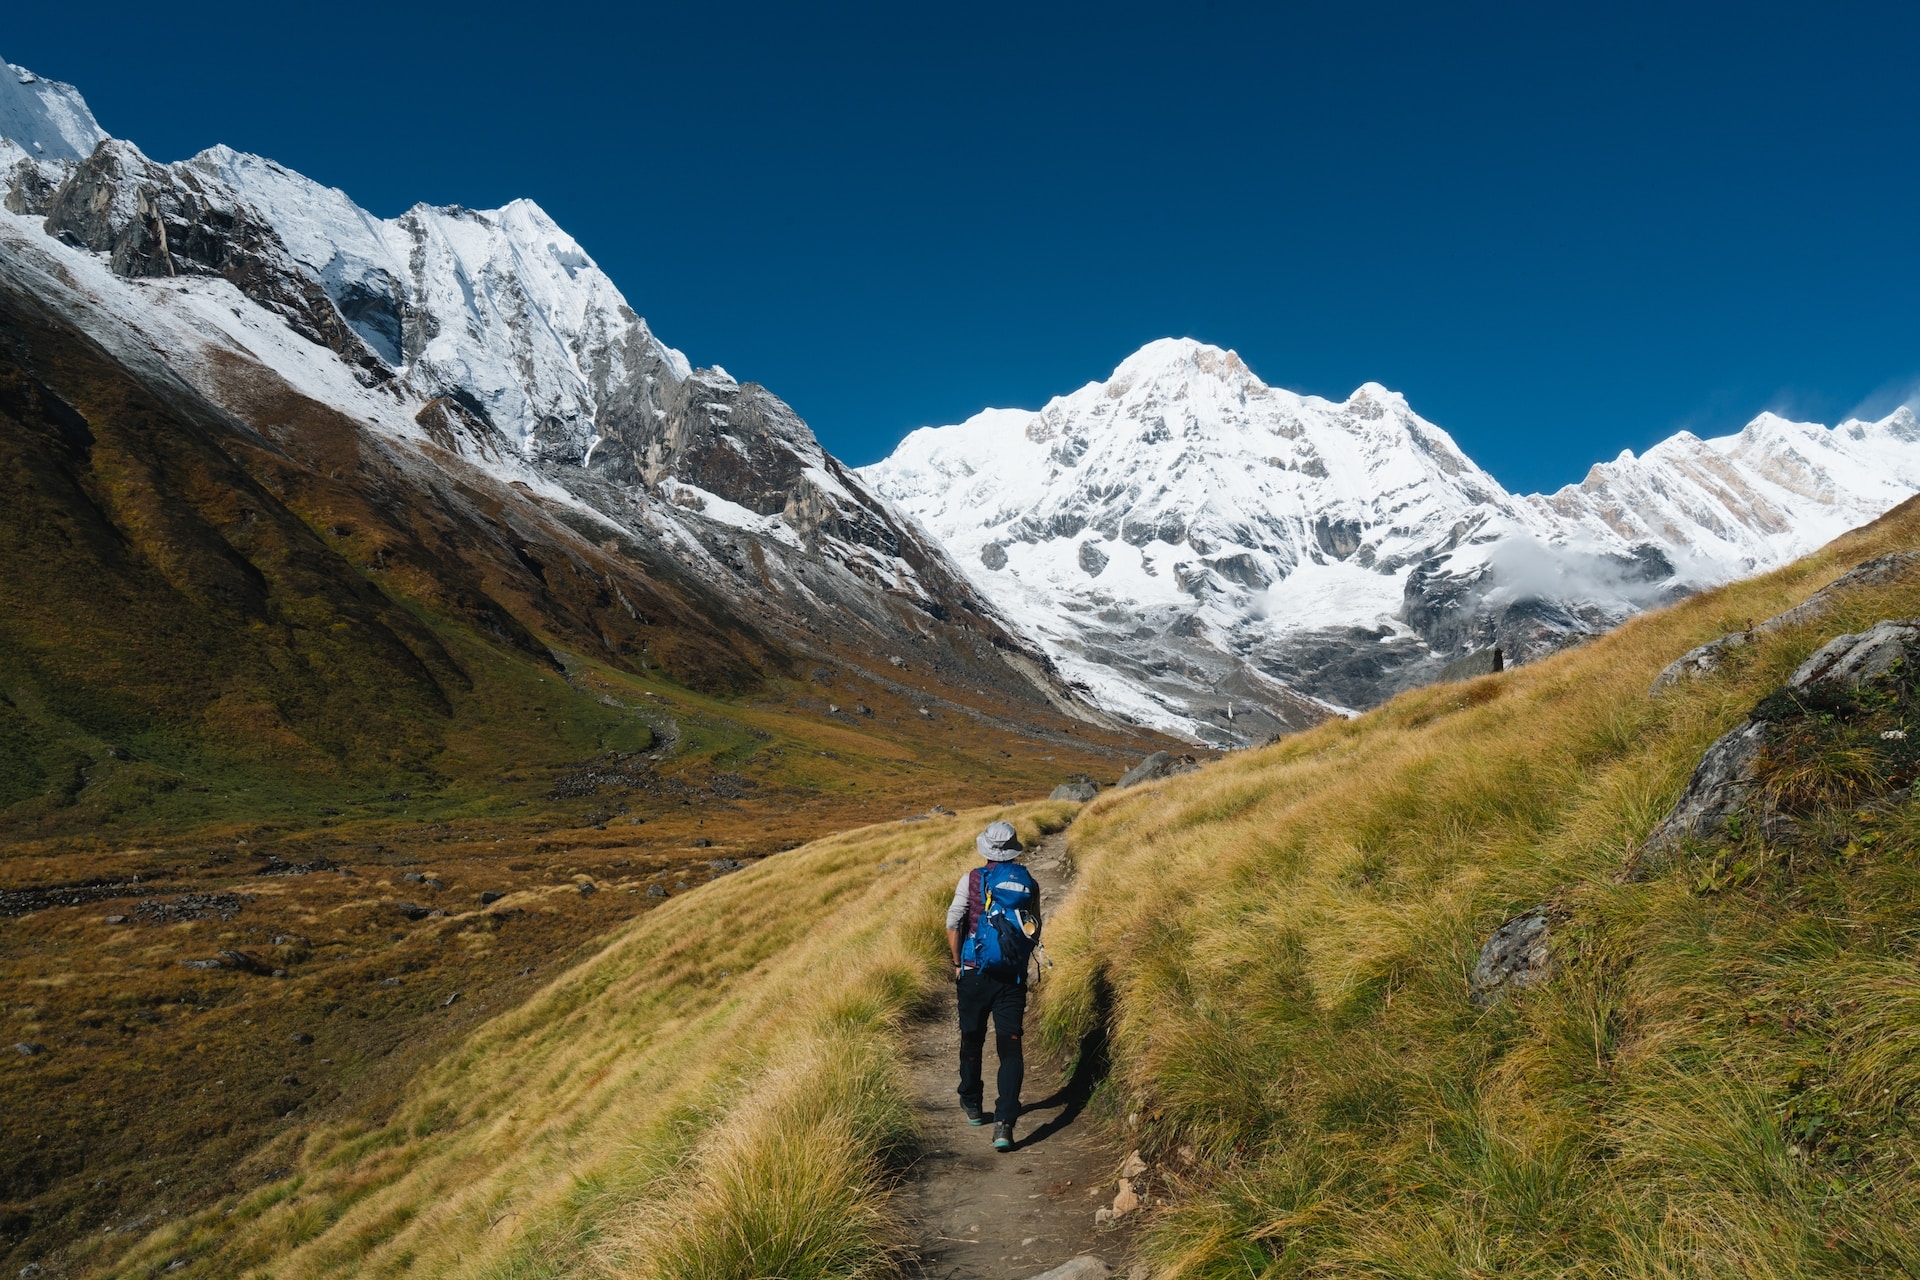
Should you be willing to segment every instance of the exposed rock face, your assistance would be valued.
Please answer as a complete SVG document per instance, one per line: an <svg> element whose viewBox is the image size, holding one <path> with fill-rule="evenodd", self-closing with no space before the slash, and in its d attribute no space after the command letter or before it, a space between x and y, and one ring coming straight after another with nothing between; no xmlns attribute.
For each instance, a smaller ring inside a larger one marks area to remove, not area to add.
<svg viewBox="0 0 1920 1280"><path fill-rule="evenodd" d="M1767 724L1750 720L1716 740L1705 752L1675 806L1647 838L1641 852L1641 866L1657 863L1688 837L1703 838L1722 830L1728 819L1744 809L1752 789L1753 767L1766 743Z"/></svg>
<svg viewBox="0 0 1920 1280"><path fill-rule="evenodd" d="M1060 784L1049 794L1049 799L1079 802L1092 801L1099 793L1099 786L1087 778Z"/></svg>
<svg viewBox="0 0 1920 1280"><path fill-rule="evenodd" d="M1920 619L1881 621L1864 633L1841 635L1830 641L1796 669L1789 681L1789 688L1804 688L1818 681L1830 681L1855 689L1865 682L1890 673L1896 666L1907 661L1920 637Z"/></svg>
<svg viewBox="0 0 1920 1280"><path fill-rule="evenodd" d="M1484 944L1469 980L1470 997L1475 1004L1488 1007L1510 992L1526 989L1546 982L1552 973L1550 946L1550 914L1547 906L1538 906L1511 918L1498 927Z"/></svg>
<svg viewBox="0 0 1920 1280"><path fill-rule="evenodd" d="M1505 668L1502 650L1496 646L1471 653L1450 663L1439 672L1438 680L1442 682L1462 681L1500 672Z"/></svg>
<svg viewBox="0 0 1920 1280"><path fill-rule="evenodd" d="M175 277L194 274L218 274L312 342L329 349L355 368L365 383L381 382L392 375L343 320L322 288L298 268L275 231L230 188L185 166L157 166L128 143L108 139L76 166L45 201L47 234L105 256L115 274L130 277Z"/></svg>
<svg viewBox="0 0 1920 1280"><path fill-rule="evenodd" d="M1706 675L1718 669L1728 653L1749 643L1756 636L1817 621L1850 591L1896 582L1920 572L1920 552L1901 552L1879 557L1858 566L1810 596L1806 601L1747 630L1731 632L1688 652L1661 671L1650 687L1649 696L1656 696L1684 680Z"/></svg>
<svg viewBox="0 0 1920 1280"><path fill-rule="evenodd" d="M1121 776L1115 785L1118 790L1197 769L1197 765L1191 756L1176 756L1166 751L1158 751L1151 754Z"/></svg>
<svg viewBox="0 0 1920 1280"><path fill-rule="evenodd" d="M1665 864L1685 840L1708 838L1723 831L1731 819L1749 812L1756 790L1756 767L1773 731L1772 723L1756 714L1715 741L1704 753L1675 806L1651 832L1627 870L1630 877L1643 876ZM1920 619L1882 621L1865 632L1836 636L1796 669L1786 686L1787 691L1810 691L1823 684L1851 690L1900 670L1920 653ZM1770 815L1755 815L1764 822Z"/></svg>

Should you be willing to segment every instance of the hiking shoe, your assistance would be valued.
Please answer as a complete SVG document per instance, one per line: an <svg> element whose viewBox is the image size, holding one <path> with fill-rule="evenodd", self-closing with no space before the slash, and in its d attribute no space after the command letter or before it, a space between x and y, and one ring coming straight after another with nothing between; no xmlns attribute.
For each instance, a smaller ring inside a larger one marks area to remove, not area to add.
<svg viewBox="0 0 1920 1280"><path fill-rule="evenodd" d="M997 1122L994 1128L993 1137L993 1145L995 1150L1003 1153L1011 1151L1014 1145L1013 1124L1009 1122Z"/></svg>
<svg viewBox="0 0 1920 1280"><path fill-rule="evenodd" d="M963 1101L963 1109L969 1124L973 1126L982 1126L987 1122L980 1103Z"/></svg>

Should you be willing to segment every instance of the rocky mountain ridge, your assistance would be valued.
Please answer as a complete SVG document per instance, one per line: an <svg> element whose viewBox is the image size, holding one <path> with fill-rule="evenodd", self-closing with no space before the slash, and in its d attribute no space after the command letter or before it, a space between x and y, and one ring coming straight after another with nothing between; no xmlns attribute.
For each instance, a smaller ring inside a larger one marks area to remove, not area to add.
<svg viewBox="0 0 1920 1280"><path fill-rule="evenodd" d="M45 92L5 104L13 130L0 145L0 263L15 280L38 279L63 317L135 361L152 362L243 422L258 422L258 386L273 382L345 416L429 484L470 472L529 501L528 518L569 525L590 544L645 548L649 571L698 585L799 653L824 647L877 664L882 675L915 666L967 689L1094 723L1112 723L1054 677L1045 654L1005 624L938 547L821 447L806 424L767 389L691 363L658 339L581 247L529 200L489 211L418 206L388 221L281 165L219 146L183 162L160 164L100 129L76 91L35 81Z"/></svg>
<svg viewBox="0 0 1920 1280"><path fill-rule="evenodd" d="M955 426L919 429L863 476L932 531L980 588L1098 702L1166 730L1218 743L1248 742L1434 679L1450 660L1494 646L1522 663L1687 592L1785 563L1920 491L1920 428L1910 410L1830 429L1763 414L1737 435L1707 442L1684 432L1646 452L1594 466L1583 482L1549 495L1513 496L1397 394L1370 382L1339 403L1267 386L1230 350L1168 338L1129 356L1112 375L1033 411L989 410Z"/></svg>

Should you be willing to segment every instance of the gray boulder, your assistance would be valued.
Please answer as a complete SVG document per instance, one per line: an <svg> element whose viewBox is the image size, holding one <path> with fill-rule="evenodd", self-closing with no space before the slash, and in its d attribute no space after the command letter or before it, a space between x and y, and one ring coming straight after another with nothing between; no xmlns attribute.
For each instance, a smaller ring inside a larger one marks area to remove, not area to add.
<svg viewBox="0 0 1920 1280"><path fill-rule="evenodd" d="M1497 645L1489 648L1476 651L1454 660L1442 668L1437 678L1438 682L1458 682L1500 672L1505 668L1502 650Z"/></svg>
<svg viewBox="0 0 1920 1280"><path fill-rule="evenodd" d="M1657 697L1682 681L1710 674L1718 670L1728 653L1749 643L1758 629L1751 631L1744 630L1730 633L1690 650L1661 671L1650 685L1648 692L1650 697Z"/></svg>
<svg viewBox="0 0 1920 1280"><path fill-rule="evenodd" d="M1470 999L1481 1007L1491 1006L1509 992L1526 989L1544 983L1552 974L1549 909L1543 904L1513 917L1497 928L1484 945L1469 980Z"/></svg>
<svg viewBox="0 0 1920 1280"><path fill-rule="evenodd" d="M1095 798L1099 792L1099 785L1088 779L1081 779L1060 784L1049 794L1049 799L1059 801L1087 802Z"/></svg>
<svg viewBox="0 0 1920 1280"><path fill-rule="evenodd" d="M1197 769L1197 763L1189 756L1175 756L1163 750L1151 754L1121 776L1115 785L1118 790Z"/></svg>
<svg viewBox="0 0 1920 1280"><path fill-rule="evenodd" d="M1909 647L1920 642L1920 619L1883 620L1864 632L1835 637L1798 667L1789 681L1789 688L1802 688L1819 681L1834 681L1852 687L1888 673L1908 656Z"/></svg>
<svg viewBox="0 0 1920 1280"><path fill-rule="evenodd" d="M1636 861L1637 870L1652 870L1687 837L1704 838L1723 829L1728 819L1743 809L1753 785L1753 767L1765 745L1768 725L1750 719L1715 741L1703 755L1675 806L1650 833Z"/></svg>

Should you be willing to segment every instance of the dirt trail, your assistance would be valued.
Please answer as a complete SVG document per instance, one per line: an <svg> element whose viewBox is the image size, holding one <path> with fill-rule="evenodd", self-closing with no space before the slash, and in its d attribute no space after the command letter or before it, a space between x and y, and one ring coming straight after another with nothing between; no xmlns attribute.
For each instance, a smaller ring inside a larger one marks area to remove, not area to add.
<svg viewBox="0 0 1920 1280"><path fill-rule="evenodd" d="M1023 1280L1081 1255L1096 1255L1116 1269L1124 1266L1138 1213L1112 1226L1096 1227L1095 1212L1114 1200L1116 1172L1125 1153L1110 1146L1080 1114L1105 1065L1103 1044L1084 1045L1076 1072L1029 1049L1021 1119L1012 1153L996 1154L991 1145L991 1126L969 1127L956 1096L958 1035L952 990L948 988L935 1014L911 1028L911 1072L925 1150L902 1192L902 1207L920 1229L919 1274L927 1280ZM1043 908L1051 914L1064 900L1069 874L1063 835L1044 840L1023 860L1041 885ZM996 1058L989 1034L984 1071L991 1106ZM1028 1011L1028 1040L1033 1040L1034 1014Z"/></svg>

